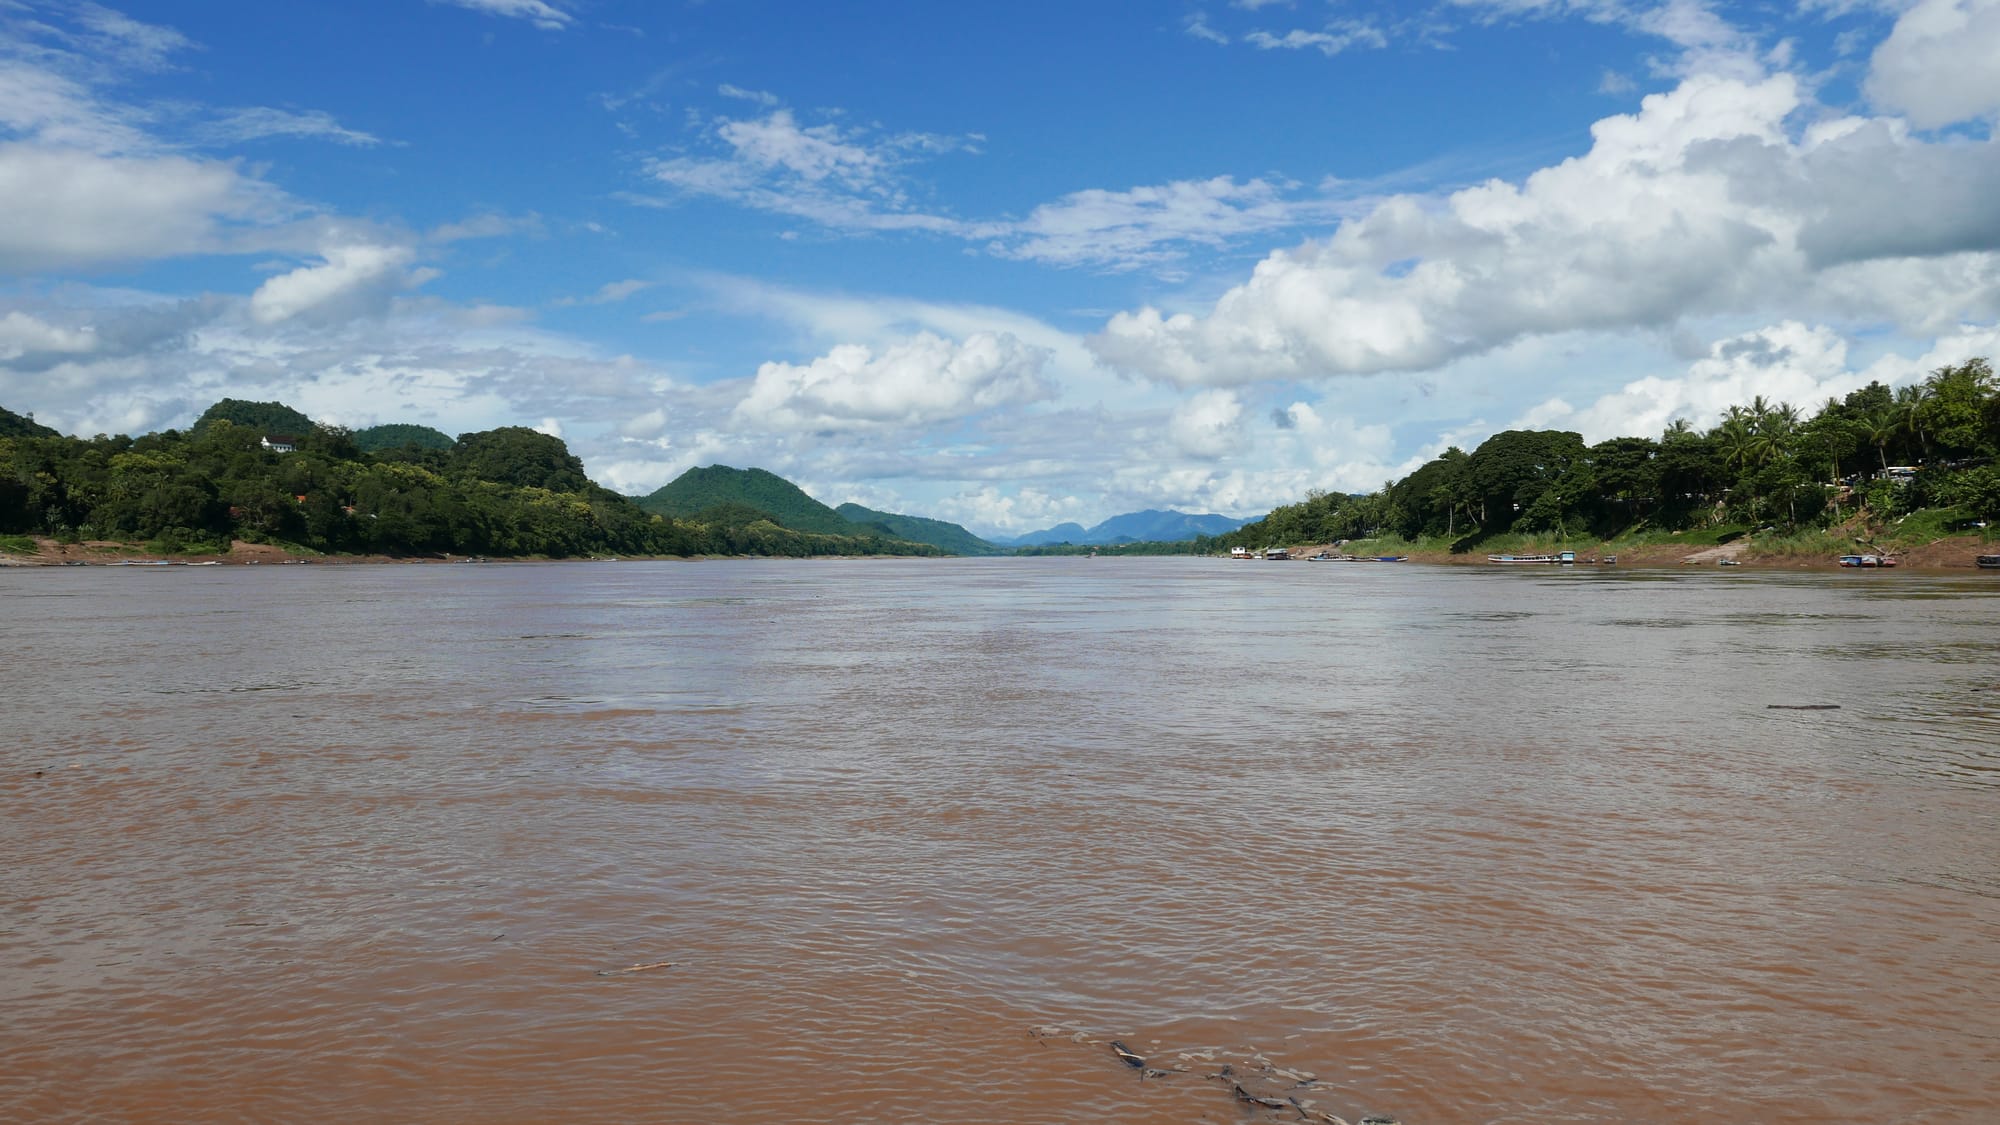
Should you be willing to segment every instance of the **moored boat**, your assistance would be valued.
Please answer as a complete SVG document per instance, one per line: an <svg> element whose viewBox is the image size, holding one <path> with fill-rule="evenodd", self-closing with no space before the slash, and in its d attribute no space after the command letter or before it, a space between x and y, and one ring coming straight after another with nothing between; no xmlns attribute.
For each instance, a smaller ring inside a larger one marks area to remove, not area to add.
<svg viewBox="0 0 2000 1125"><path fill-rule="evenodd" d="M2000 570L2000 555L1980 555L1975 558L1975 564L1979 569Z"/></svg>
<svg viewBox="0 0 2000 1125"><path fill-rule="evenodd" d="M1897 566L1897 560L1892 556L1875 554L1841 555L1837 561L1842 568L1893 568Z"/></svg>

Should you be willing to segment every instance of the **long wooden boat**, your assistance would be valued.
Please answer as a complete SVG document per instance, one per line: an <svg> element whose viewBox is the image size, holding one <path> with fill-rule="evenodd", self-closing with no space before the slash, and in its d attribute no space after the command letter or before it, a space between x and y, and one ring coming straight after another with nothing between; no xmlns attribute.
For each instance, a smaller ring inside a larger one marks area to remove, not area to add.
<svg viewBox="0 0 2000 1125"><path fill-rule="evenodd" d="M1553 554L1515 555L1488 555L1487 562L1494 564L1517 565L1570 565L1576 562L1575 551L1565 551Z"/></svg>
<svg viewBox="0 0 2000 1125"><path fill-rule="evenodd" d="M1842 568L1893 568L1897 566L1897 560L1892 556L1873 554L1841 555L1837 561Z"/></svg>
<svg viewBox="0 0 2000 1125"><path fill-rule="evenodd" d="M1981 569L2000 570L2000 555L1978 555L1975 560L1975 565Z"/></svg>

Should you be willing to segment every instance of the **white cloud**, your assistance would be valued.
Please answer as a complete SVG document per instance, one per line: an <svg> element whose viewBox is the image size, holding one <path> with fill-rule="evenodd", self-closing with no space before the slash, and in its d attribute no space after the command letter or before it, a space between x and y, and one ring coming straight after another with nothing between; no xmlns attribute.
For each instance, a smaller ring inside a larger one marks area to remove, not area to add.
<svg viewBox="0 0 2000 1125"><path fill-rule="evenodd" d="M769 92L744 88L725 83L718 86L716 92L723 96L748 101L769 107L774 107L780 104L780 98Z"/></svg>
<svg viewBox="0 0 2000 1125"><path fill-rule="evenodd" d="M1755 82L1701 74L1644 101L1640 112L1599 120L1590 152L1536 172L1519 185L1494 180L1438 199L1394 196L1324 239L1273 253L1204 315L1147 308L1116 315L1091 345L1101 358L1126 370L1186 386L1428 368L1538 334L1667 326L1687 316L1765 309L1795 315L1826 311L1878 287L1858 318L1922 308L1928 320L1983 314L2000 301L2000 211L1989 204L2000 175L1994 142L1924 143L1881 122L1831 122L1791 136L1786 121L1803 106L1795 79L1782 75ZM1971 253L1956 269L1907 268L1913 259Z"/></svg>
<svg viewBox="0 0 2000 1125"><path fill-rule="evenodd" d="M831 431L938 424L997 407L1047 399L1053 392L1040 373L1048 355L1009 334L976 333L957 343L927 332L877 351L865 345L843 345L804 366L773 362L760 365L750 389L733 414L740 423L766 429Z"/></svg>
<svg viewBox="0 0 2000 1125"><path fill-rule="evenodd" d="M211 142L236 143L272 137L323 139L354 147L373 147L383 142L372 134L346 128L325 111L292 111L268 107L251 107L226 111L202 129L202 136Z"/></svg>
<svg viewBox="0 0 2000 1125"><path fill-rule="evenodd" d="M1933 128L1971 119L2000 117L2000 0L1919 0L1900 15L1889 37L1874 50L1865 88L1877 104L1905 115L1920 128Z"/></svg>
<svg viewBox="0 0 2000 1125"><path fill-rule="evenodd" d="M1292 29L1279 36L1258 29L1245 35L1245 41L1262 50L1285 49L1314 49L1329 57L1335 56L1352 47L1382 48L1387 46L1387 37L1381 30L1368 23L1357 21L1338 21L1319 31Z"/></svg>
<svg viewBox="0 0 2000 1125"><path fill-rule="evenodd" d="M444 3L497 16L527 20L539 28L546 30L562 30L574 22L574 17L567 12L543 0L432 0L433 3Z"/></svg>
<svg viewBox="0 0 2000 1125"><path fill-rule="evenodd" d="M1195 393L1174 410L1168 425L1168 431L1178 449L1189 456L1210 460L1220 458L1237 446L1239 439L1239 425L1243 416L1243 404L1232 390L1212 389Z"/></svg>
<svg viewBox="0 0 2000 1125"><path fill-rule="evenodd" d="M1221 247L1248 234L1285 229L1335 217L1337 206L1325 198L1287 199L1282 186L1255 178L1241 183L1227 176L1132 188L1124 191L1090 190L1076 192L1039 207L988 245L996 255L1062 266L1096 266L1125 270L1179 260L1189 245Z"/></svg>
<svg viewBox="0 0 2000 1125"><path fill-rule="evenodd" d="M282 196L267 186L241 176L232 164L169 155L107 156L78 149L27 143L0 144L0 273L29 273L47 270L95 267L114 263L216 250L231 224L266 220L276 212Z"/></svg>
<svg viewBox="0 0 2000 1125"><path fill-rule="evenodd" d="M1546 400L1524 414L1516 425L1577 430L1589 443L1619 436L1657 436L1674 420L1680 417L1701 428L1715 424L1732 405L1744 405L1757 395L1815 410L1829 395L1843 395L1868 381L1848 369L1846 340L1828 328L1790 321L1716 341L1707 355L1678 376L1644 376L1578 410L1560 399Z"/></svg>
<svg viewBox="0 0 2000 1125"><path fill-rule="evenodd" d="M621 302L641 291L652 287L657 283L639 279L627 279L619 281L607 283L590 296L581 298L562 298L554 303L562 306L611 304Z"/></svg>
<svg viewBox="0 0 2000 1125"><path fill-rule="evenodd" d="M249 299L250 316L259 323L267 325L303 317L318 321L345 319L385 309L391 293L411 283L413 276L407 269L414 256L408 247L361 243L330 246L323 253L323 260L266 280Z"/></svg>
<svg viewBox="0 0 2000 1125"><path fill-rule="evenodd" d="M1217 30L1208 23L1204 13L1196 12L1186 18L1184 25L1185 32L1191 37L1226 46L1232 42L1229 36Z"/></svg>
<svg viewBox="0 0 2000 1125"><path fill-rule="evenodd" d="M69 354L90 352L97 347L97 336L89 328L73 329L52 324L14 309L0 319L0 361L14 361L26 356L41 353Z"/></svg>
<svg viewBox="0 0 2000 1125"><path fill-rule="evenodd" d="M786 108L760 118L717 121L710 137L728 152L723 156L682 156L652 160L646 167L650 178L683 194L721 199L757 210L803 218L843 232L921 231L976 242L997 256L1066 267L1092 267L1119 271L1168 265L1185 258L1190 247L1219 248L1248 235L1326 221L1340 212L1342 204L1325 195L1293 197L1291 184L1258 178L1242 181L1225 176L1116 190L1088 189L1035 207L1025 219L964 220L915 207L904 182L904 169L918 157L949 151L971 151L973 139L917 133L881 136L836 124L804 125ZM629 202L661 206L663 201L627 196Z"/></svg>
<svg viewBox="0 0 2000 1125"><path fill-rule="evenodd" d="M137 72L164 67L166 55L188 46L181 35L90 4L71 10L72 28L31 20L0 27L0 275L91 267L220 250L232 235L274 223L299 211L282 193L231 163L182 154L145 131L155 113L105 98L99 88Z"/></svg>
<svg viewBox="0 0 2000 1125"><path fill-rule="evenodd" d="M1674 419L1685 419L1699 429L1716 425L1731 407L1744 405L1760 395L1775 403L1788 403L1809 414L1830 397L1841 397L1875 380L1892 386L1917 381L1938 367L2000 352L2000 331L1992 327L1964 327L1938 340L1916 358L1888 353L1862 368L1851 365L1848 341L1833 329L1788 321L1715 341L1707 355L1690 364L1682 373L1638 378L1578 409L1559 398L1545 400L1526 411L1514 425L1576 429L1588 443L1619 436L1657 436Z"/></svg>
<svg viewBox="0 0 2000 1125"><path fill-rule="evenodd" d="M1006 490L993 485L979 485L943 499L934 508L939 517L991 534L1012 535L1049 527L1064 522L1082 522L1090 510L1081 498L1070 494L1029 487Z"/></svg>
<svg viewBox="0 0 2000 1125"><path fill-rule="evenodd" d="M753 209L806 218L830 228L847 231L921 230L960 233L968 228L957 220L912 208L903 187L900 169L916 157L969 148L971 139L919 133L876 136L871 131L834 124L802 125L790 109L777 109L762 118L718 119L711 130L712 140L726 152L721 156L683 156L651 160L645 167L651 179L685 194L723 199Z"/></svg>
<svg viewBox="0 0 2000 1125"><path fill-rule="evenodd" d="M622 437L635 440L649 440L657 438L666 430L668 423L668 416L664 408L656 408L628 419L618 425L617 432Z"/></svg>

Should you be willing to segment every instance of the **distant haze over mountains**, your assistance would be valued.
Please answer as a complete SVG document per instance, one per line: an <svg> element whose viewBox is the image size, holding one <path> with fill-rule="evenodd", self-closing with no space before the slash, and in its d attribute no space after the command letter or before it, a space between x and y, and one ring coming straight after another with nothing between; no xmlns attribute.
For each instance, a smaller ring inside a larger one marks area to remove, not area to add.
<svg viewBox="0 0 2000 1125"><path fill-rule="evenodd" d="M643 509L678 518L702 517L708 521L739 524L762 516L793 530L846 535L874 535L932 546L957 555L999 554L1015 547L1032 547L1066 543L1077 545L1113 545L1138 542L1177 542L1231 531L1251 521L1215 514L1190 514L1172 510L1148 510L1115 516L1087 529L1073 522L1011 538L982 539L960 525L930 518L874 510L851 502L831 509L787 480L762 469L740 469L715 465L689 470L674 481L637 501Z"/></svg>
<svg viewBox="0 0 2000 1125"><path fill-rule="evenodd" d="M1007 546L1041 546L1065 542L1080 545L1110 545L1134 542L1175 542L1193 539L1201 535L1218 535L1234 530L1252 521L1215 514L1190 514L1172 510L1149 510L1113 516L1089 529L1072 522L1010 538L997 538L992 541Z"/></svg>

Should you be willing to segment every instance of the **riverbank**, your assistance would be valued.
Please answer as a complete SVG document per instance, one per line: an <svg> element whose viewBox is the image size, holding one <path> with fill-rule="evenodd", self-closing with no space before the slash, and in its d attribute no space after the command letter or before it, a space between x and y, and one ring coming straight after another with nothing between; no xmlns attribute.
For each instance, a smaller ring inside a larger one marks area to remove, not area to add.
<svg viewBox="0 0 2000 1125"><path fill-rule="evenodd" d="M1769 569L1806 570L1839 570L1839 551L1829 548L1802 552L1796 544L1762 545L1747 536L1722 544L1697 542L1629 544L1576 542L1511 545L1504 549L1453 552L1446 548L1384 540L1288 546L1294 560L1322 553L1360 557L1403 556L1408 562L1438 565L1488 565L1488 554L1535 554L1574 550L1580 563L1615 558L1618 566L1660 567L1736 565ZM1995 545L1976 534L1941 538L1902 550L1890 550L1900 569L1955 571L1976 569L1976 556L1996 553Z"/></svg>
<svg viewBox="0 0 2000 1125"><path fill-rule="evenodd" d="M227 552L165 553L149 550L145 544L100 539L66 544L47 537L10 537L14 543L31 542L33 550L14 549L0 544L0 567L101 566L166 564L173 565L340 565L509 563L564 561L694 561L723 558L791 558L795 556L709 555L648 555L576 556L560 559L543 556L469 556L439 553L423 555L345 555L290 551L274 545L235 540ZM888 555L821 555L800 557L800 561L916 557Z"/></svg>

